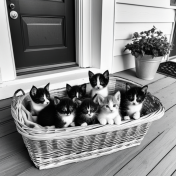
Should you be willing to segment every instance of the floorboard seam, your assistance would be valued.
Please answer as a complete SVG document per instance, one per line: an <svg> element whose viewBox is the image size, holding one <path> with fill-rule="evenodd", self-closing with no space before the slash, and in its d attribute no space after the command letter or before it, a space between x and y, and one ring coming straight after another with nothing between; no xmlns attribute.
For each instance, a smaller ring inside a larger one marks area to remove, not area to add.
<svg viewBox="0 0 176 176"><path fill-rule="evenodd" d="M151 141L140 151L138 152L140 153L138 153L131 159L121 168L112 176L114 176L121 170L129 163L136 157L144 150L155 140L161 135L163 134L165 130L163 131L159 134Z"/></svg>
<svg viewBox="0 0 176 176"><path fill-rule="evenodd" d="M152 170L151 168L151 171L145 176L148 176L157 166L157 164L158 166L160 162L173 150L176 146L176 144L172 149L168 151L166 155L154 166Z"/></svg>

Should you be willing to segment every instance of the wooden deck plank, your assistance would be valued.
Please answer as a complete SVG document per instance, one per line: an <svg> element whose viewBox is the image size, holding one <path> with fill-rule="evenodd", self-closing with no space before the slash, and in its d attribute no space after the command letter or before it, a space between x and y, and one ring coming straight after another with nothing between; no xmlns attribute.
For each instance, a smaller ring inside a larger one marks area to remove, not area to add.
<svg viewBox="0 0 176 176"><path fill-rule="evenodd" d="M25 148L25 146L22 139L21 135L17 132L15 132L13 133L8 135L4 137L1 137L0 140L0 161L5 158L10 156L14 153L19 152L20 150Z"/></svg>
<svg viewBox="0 0 176 176"><path fill-rule="evenodd" d="M27 149L23 149L18 153L14 153L14 155L10 156L7 158L0 161L0 175L3 176L16 176L27 169L33 165L32 161L30 159L29 161L29 156L26 150Z"/></svg>
<svg viewBox="0 0 176 176"><path fill-rule="evenodd" d="M138 155L132 160L123 168L118 172L114 175L126 176L128 175L132 176L136 176L147 175L153 168L168 152L169 151L176 145L176 139L174 135L172 134L174 134L176 130L176 126L173 126L173 127L165 131L157 138L151 143Z"/></svg>
<svg viewBox="0 0 176 176"><path fill-rule="evenodd" d="M176 169L172 174L171 176L176 176Z"/></svg>
<svg viewBox="0 0 176 176"><path fill-rule="evenodd" d="M26 151L20 149L21 143L14 151L11 147L7 150L3 149L2 152L6 155L0 155L2 158L10 156L4 160L12 164L1 163L0 160L0 169L5 171L4 172L0 172L0 176L2 173L9 176L14 174L20 174L20 176L29 175L41 176L48 175L55 175L70 176L74 175L79 176L85 175L84 176L96 175L103 176L107 175L107 176L115 174L119 170L125 166L131 159L132 161L134 157L139 155L152 140L165 130L173 127L176 123L174 114L176 113L176 108L172 107L176 102L169 99L176 96L176 92L174 92L174 86L176 86L175 79L171 78L166 78L165 76L157 74L157 77L155 77L155 80L149 81L142 80L135 77L136 82L140 82L144 85L149 83L149 92L156 94L160 100L160 96L164 105L166 104L168 110L163 118L158 121L154 122L149 130L149 131L144 140L140 146L131 148L109 155L94 159L82 162L67 165L56 168L45 170L40 171L33 166L27 153L26 157L22 156ZM5 169L8 169L7 175ZM17 150L22 152L16 153ZM131 80L133 80L134 76L132 76ZM13 162L14 167L11 167ZM11 154L15 151L14 155ZM169 103L166 101L171 101ZM5 147L5 143L3 147ZM168 92L171 91L171 93ZM165 95L162 94L165 93Z"/></svg>
<svg viewBox="0 0 176 176"><path fill-rule="evenodd" d="M12 118L11 120L5 121L4 123L0 123L0 138L11 133L15 132L16 131L16 127L14 122Z"/></svg>
<svg viewBox="0 0 176 176"><path fill-rule="evenodd" d="M12 118L11 114L11 110L9 106L8 108L1 109L0 112L0 123L2 123L7 120L11 120Z"/></svg>
<svg viewBox="0 0 176 176"><path fill-rule="evenodd" d="M162 89L154 94L155 96L159 98L163 105L166 109L166 110L175 105L176 103L176 97L175 99L176 95L176 83L174 83L170 85L165 88Z"/></svg>
<svg viewBox="0 0 176 176"><path fill-rule="evenodd" d="M149 176L165 176L170 175L175 171L176 167L176 158L175 160L176 154L176 145L175 147L171 149L171 152L170 150L168 154L167 152L167 154L159 163L148 175Z"/></svg>
<svg viewBox="0 0 176 176"><path fill-rule="evenodd" d="M131 80L142 85L144 85L152 83L157 81L158 80L163 79L161 78L166 78L166 76L161 74L156 73L155 78L152 80L143 80L139 78L136 77L136 73L134 68L132 69L131 69L124 71L116 73L115 73L112 75L118 76L122 78L124 78L130 80Z"/></svg>
<svg viewBox="0 0 176 176"><path fill-rule="evenodd" d="M4 122L3 121L11 119L11 109L10 111L11 100L13 99L9 98L8 99L2 100L0 100L0 122Z"/></svg>
<svg viewBox="0 0 176 176"><path fill-rule="evenodd" d="M162 91L160 90L166 88L176 82L176 79L168 77L167 78L163 78L149 84L148 85L148 91L153 94L155 94L160 91Z"/></svg>

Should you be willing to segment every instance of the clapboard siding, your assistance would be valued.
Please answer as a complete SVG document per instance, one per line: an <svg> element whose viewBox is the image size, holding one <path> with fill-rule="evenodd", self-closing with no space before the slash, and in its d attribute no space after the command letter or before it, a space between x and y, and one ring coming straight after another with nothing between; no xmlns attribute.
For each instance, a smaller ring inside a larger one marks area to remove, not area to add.
<svg viewBox="0 0 176 176"><path fill-rule="evenodd" d="M170 0L116 0L116 3L121 3L134 4L146 6L160 7L169 8L174 8L174 6L171 7L170 4Z"/></svg>
<svg viewBox="0 0 176 176"><path fill-rule="evenodd" d="M132 42L132 34L135 32L139 32L151 29L154 26L158 29L162 31L167 37L169 42L172 38L172 32L174 24L175 12L173 9L162 8L158 8L149 6L143 6L128 4L117 3L118 1L116 0L115 7L114 31L114 35L113 56L113 61L112 68L113 72L118 72L127 69L133 68L135 65L134 61L133 56L129 55L131 51L127 50L124 52L125 45ZM163 60L164 61L167 59L167 55Z"/></svg>
<svg viewBox="0 0 176 176"><path fill-rule="evenodd" d="M139 23L141 24L137 23L131 22L133 23L115 23L114 35L114 39L130 39L132 38L132 34L135 32L139 32L151 29L154 26L158 29L162 31L163 33L168 35L171 34L172 28L173 23L169 22L170 23Z"/></svg>
<svg viewBox="0 0 176 176"><path fill-rule="evenodd" d="M119 72L130 68L134 68L135 66L134 57L130 54L125 54L127 55L122 55L116 56L113 58L112 71L115 72Z"/></svg>
<svg viewBox="0 0 176 176"><path fill-rule="evenodd" d="M114 42L113 56L115 56L127 54L132 53L128 50L127 49L124 53L124 48L126 44L131 43L132 43L132 40L131 39L125 40L120 40L116 39ZM166 35L166 36L168 40L169 42L170 40L170 35Z"/></svg>
<svg viewBox="0 0 176 176"><path fill-rule="evenodd" d="M174 22L174 17L175 11L172 9L157 8L151 7L139 6L123 4L119 4L117 3L115 7L115 22Z"/></svg>

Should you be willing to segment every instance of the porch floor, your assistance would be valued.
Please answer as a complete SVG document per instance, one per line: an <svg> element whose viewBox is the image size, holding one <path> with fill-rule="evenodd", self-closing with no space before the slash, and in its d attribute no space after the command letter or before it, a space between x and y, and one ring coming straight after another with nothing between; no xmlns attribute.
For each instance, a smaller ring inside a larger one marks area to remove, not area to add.
<svg viewBox="0 0 176 176"><path fill-rule="evenodd" d="M176 110L176 79L171 78L160 74L156 74L155 79L151 81L147 81L136 78L134 70L133 69L114 74L116 75L131 80L144 85L148 84L151 93L160 99L166 110L165 115L160 119L152 123L150 128L140 146L130 148L105 156L77 163L70 164L52 169L44 170L38 170L33 164L24 145L21 137L16 130L13 120L10 114L10 106L8 105L11 99L4 100L2 103L7 106L0 108L0 176L18 176L16 175L25 176L48 176L46 175L55 176L112 176L116 175L121 176L163 176L176 176L176 116L175 118Z"/></svg>

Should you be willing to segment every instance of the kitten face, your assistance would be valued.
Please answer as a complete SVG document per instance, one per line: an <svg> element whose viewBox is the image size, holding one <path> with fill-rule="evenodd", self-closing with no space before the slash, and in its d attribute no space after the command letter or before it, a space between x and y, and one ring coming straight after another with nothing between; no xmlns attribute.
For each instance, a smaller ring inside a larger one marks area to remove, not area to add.
<svg viewBox="0 0 176 176"><path fill-rule="evenodd" d="M62 116L62 115L67 116L69 116L75 112L75 103L69 98L65 98L59 99L58 97L54 97L54 103L56 107L57 112Z"/></svg>
<svg viewBox="0 0 176 176"><path fill-rule="evenodd" d="M37 104L40 104L47 105L51 102L49 101L50 97L49 88L49 83L43 88L37 88L34 86L32 87L29 94L30 94L31 98L33 101L34 102Z"/></svg>
<svg viewBox="0 0 176 176"><path fill-rule="evenodd" d="M127 84L126 91L126 97L129 105L138 105L142 103L143 103L144 99L145 99L148 87L149 86L145 86L141 88L139 87L129 87L131 86Z"/></svg>
<svg viewBox="0 0 176 176"><path fill-rule="evenodd" d="M115 112L119 110L120 102L121 101L120 92L118 91L114 96L110 95L104 98L105 97L100 96L98 97L98 101L101 106L101 110L107 112L111 113Z"/></svg>
<svg viewBox="0 0 176 176"><path fill-rule="evenodd" d="M85 99L84 99L79 108L80 113L85 114L83 115L87 118L92 118L96 115L98 108L98 104L95 103L92 98L87 98Z"/></svg>
<svg viewBox="0 0 176 176"><path fill-rule="evenodd" d="M109 81L109 72L107 69L103 74L99 73L95 74L90 71L89 71L88 75L89 73L89 80L92 87L96 89L102 89L108 85Z"/></svg>
<svg viewBox="0 0 176 176"><path fill-rule="evenodd" d="M85 96L86 92L86 84L83 84L79 86L70 86L68 83L66 86L66 90L69 97L70 98L72 99L76 97L77 98L79 99Z"/></svg>

